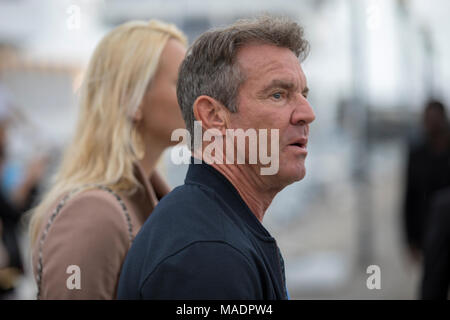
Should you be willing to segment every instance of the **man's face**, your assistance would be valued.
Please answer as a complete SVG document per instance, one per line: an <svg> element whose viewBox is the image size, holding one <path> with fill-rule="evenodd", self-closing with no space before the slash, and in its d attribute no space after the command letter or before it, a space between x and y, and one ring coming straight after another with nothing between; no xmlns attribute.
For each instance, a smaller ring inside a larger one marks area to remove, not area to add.
<svg viewBox="0 0 450 320"><path fill-rule="evenodd" d="M272 187L281 189L294 182L302 179L305 175L305 160L307 153L307 146L309 131L309 125L315 118L314 113L306 98L308 90L305 76L298 59L293 52L288 49L269 45L254 44L243 47L237 54L237 62L245 76L245 81L240 87L237 101L238 111L230 116L231 128L254 129L267 129L270 137L270 129L279 129L279 168L278 173L272 176L262 176L263 180ZM260 165L249 166L250 170L255 170L255 174L260 174Z"/></svg>

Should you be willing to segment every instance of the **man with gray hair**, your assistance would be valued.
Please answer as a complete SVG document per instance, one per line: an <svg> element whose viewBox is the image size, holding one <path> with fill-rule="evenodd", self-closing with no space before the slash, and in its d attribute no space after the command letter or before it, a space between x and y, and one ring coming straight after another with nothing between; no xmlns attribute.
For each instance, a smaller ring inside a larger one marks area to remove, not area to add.
<svg viewBox="0 0 450 320"><path fill-rule="evenodd" d="M289 19L266 16L254 19L241 20L230 26L206 32L194 42L181 66L177 86L177 95L189 134L192 138L191 150L193 155L184 185L176 188L160 202L138 234L126 258L119 282L118 295L120 299L288 299L283 260L275 240L262 225L263 216L275 195L288 185L304 178L309 126L316 116L307 100L308 87L299 60L307 56L308 44L299 25ZM265 150L276 156L277 171L266 174L262 173L269 163L261 158L261 151L256 161L252 161L251 155L255 151ZM196 127L200 129L203 138L199 143ZM239 142L250 142L240 149Z"/></svg>

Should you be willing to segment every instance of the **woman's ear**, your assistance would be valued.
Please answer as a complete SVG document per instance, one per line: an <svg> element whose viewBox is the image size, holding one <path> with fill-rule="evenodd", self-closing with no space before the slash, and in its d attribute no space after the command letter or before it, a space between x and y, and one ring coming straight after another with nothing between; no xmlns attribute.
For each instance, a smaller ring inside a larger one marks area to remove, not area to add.
<svg viewBox="0 0 450 320"><path fill-rule="evenodd" d="M202 127L206 130L214 128L219 130L224 134L229 125L229 111L218 101L206 95L202 95L197 98L194 103L193 108L194 116L196 121L202 121Z"/></svg>
<svg viewBox="0 0 450 320"><path fill-rule="evenodd" d="M143 117L142 108L142 103L137 109L132 117L133 122L137 123L141 121Z"/></svg>

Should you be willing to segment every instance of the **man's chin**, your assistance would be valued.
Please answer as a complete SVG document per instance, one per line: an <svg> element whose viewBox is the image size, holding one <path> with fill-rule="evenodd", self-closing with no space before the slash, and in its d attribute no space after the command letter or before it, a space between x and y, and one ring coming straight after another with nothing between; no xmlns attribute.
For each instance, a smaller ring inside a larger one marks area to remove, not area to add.
<svg viewBox="0 0 450 320"><path fill-rule="evenodd" d="M300 181L305 177L306 173L304 166L303 166L299 168L292 168L292 170L286 170L286 171L283 175L282 173L283 179L286 183L286 185L289 185L296 182Z"/></svg>
<svg viewBox="0 0 450 320"><path fill-rule="evenodd" d="M303 180L306 175L306 171L307 170L303 169L296 175L295 176L295 180L292 182L295 182Z"/></svg>

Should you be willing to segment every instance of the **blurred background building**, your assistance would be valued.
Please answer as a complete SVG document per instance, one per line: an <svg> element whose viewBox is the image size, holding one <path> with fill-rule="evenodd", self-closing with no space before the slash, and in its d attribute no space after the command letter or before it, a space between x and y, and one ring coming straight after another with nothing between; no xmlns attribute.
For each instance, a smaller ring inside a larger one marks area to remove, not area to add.
<svg viewBox="0 0 450 320"><path fill-rule="evenodd" d="M2 184L6 192L21 181L25 167L37 153L50 154L50 164L58 163L62 149L70 138L77 117L77 95L89 57L102 36L113 27L128 20L157 18L174 23L188 35L190 42L207 29L231 23L237 19L265 13L288 16L302 24L311 45L311 53L303 64L310 90L310 101L316 113L316 121L312 124L306 177L302 182L289 186L276 197L265 218L265 225L277 240L285 258L288 288L292 299L411 299L417 297L421 266L410 259L404 242L403 205L408 139L419 134L423 107L429 98L439 99L448 106L450 99L450 39L446 33L449 27L450 2L443 0L248 0L128 0L0 0L0 82L10 99L11 110L16 116L9 130L7 157L7 173L3 173ZM29 260L28 238L23 228L21 243L26 261L26 275L21 279L13 298L34 299L35 291ZM187 166L176 166L170 162L170 156L167 152L159 164L172 186L182 184ZM381 273L381 289L368 290L366 283L368 265L379 265ZM48 169L40 187L46 187L52 172Z"/></svg>

